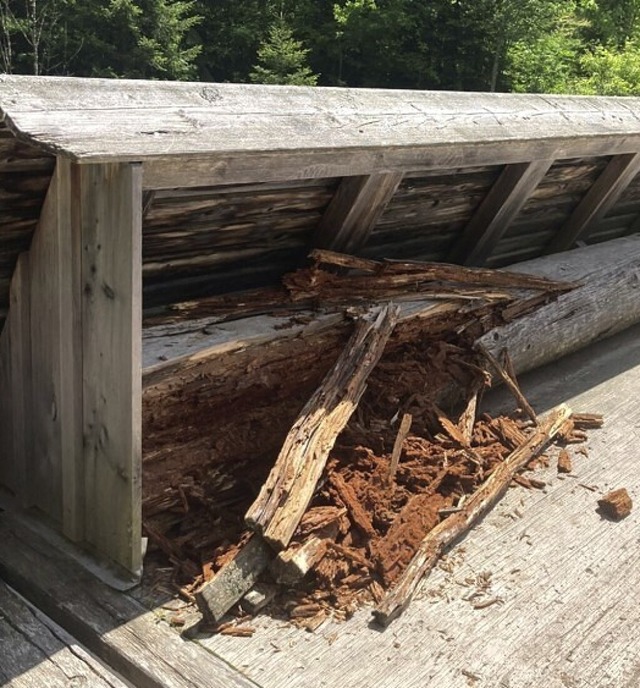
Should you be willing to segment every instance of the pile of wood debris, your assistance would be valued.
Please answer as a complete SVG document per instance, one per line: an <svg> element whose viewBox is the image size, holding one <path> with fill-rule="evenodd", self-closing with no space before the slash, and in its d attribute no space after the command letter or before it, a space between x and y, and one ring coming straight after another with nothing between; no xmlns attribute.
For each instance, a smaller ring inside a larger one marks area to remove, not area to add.
<svg viewBox="0 0 640 688"><path fill-rule="evenodd" d="M185 598L197 601L208 628L241 635L251 631L223 621L229 612L254 614L265 607L313 631L330 615L344 619L363 604L374 603L377 621L385 625L405 608L422 577L429 571L443 551L496 503L513 481L533 488L537 482L518 474L547 459L543 452L552 440L561 445L585 440L585 429L601 425L601 417L576 415L562 405L540 420L520 392L507 354L501 361L475 344L479 336L504 321L528 313L572 286L540 278L453 266L371 261L316 251L314 266L285 277L279 299L282 307L303 303L306 309L346 309L352 321L350 339L293 424L278 455L267 465L250 461L203 465L144 502L144 526L153 552L172 563L172 583ZM512 417L477 415L478 399L494 377L507 384L519 407ZM422 305L407 334L394 340L394 331L403 314L397 302L411 298L440 302L433 320ZM442 301L456 306L441 310Z"/></svg>

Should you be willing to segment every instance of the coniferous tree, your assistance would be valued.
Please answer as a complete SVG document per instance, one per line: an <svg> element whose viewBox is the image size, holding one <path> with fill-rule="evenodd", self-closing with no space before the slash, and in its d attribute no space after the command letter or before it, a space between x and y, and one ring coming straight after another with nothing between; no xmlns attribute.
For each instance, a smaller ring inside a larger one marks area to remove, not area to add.
<svg viewBox="0 0 640 688"><path fill-rule="evenodd" d="M258 50L258 62L250 73L250 80L254 83L300 85L317 85L318 75L314 74L307 63L308 50L303 47L301 42L296 40L291 29L283 19L278 19L272 26L266 39L260 46Z"/></svg>

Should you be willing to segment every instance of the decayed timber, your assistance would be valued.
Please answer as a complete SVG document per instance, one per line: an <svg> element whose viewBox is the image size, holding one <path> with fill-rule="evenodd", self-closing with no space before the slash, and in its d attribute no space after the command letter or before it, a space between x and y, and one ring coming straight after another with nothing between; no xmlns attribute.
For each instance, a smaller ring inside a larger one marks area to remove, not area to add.
<svg viewBox="0 0 640 688"><path fill-rule="evenodd" d="M0 577L76 638L93 653L136 686L147 688L193 688L198 685L216 688L248 688L256 685L215 655L193 643L186 643L166 625L159 623L156 616L126 594L115 591L98 580L72 558L4 512L0 517Z"/></svg>
<svg viewBox="0 0 640 688"><path fill-rule="evenodd" d="M402 181L402 173L376 174L363 177L345 177L321 220L313 239L315 246L344 252L358 252L366 243L372 230Z"/></svg>
<svg viewBox="0 0 640 688"><path fill-rule="evenodd" d="M591 230L599 220L605 216L640 170L640 153L614 156L608 165L581 201L564 227L555 236L548 247L547 252L552 253L570 249L579 238L587 238Z"/></svg>
<svg viewBox="0 0 640 688"><path fill-rule="evenodd" d="M366 381L381 355L397 321L399 307L389 304L356 321L353 335L335 365L303 409L287 437L274 466L255 501L246 514L246 522L274 547L281 549L287 546L309 503L335 440L353 413L366 387Z"/></svg>
<svg viewBox="0 0 640 688"><path fill-rule="evenodd" d="M304 578L309 571L320 561L325 554L331 541L337 533L337 524L335 521L325 528L318 534L312 534L303 542L297 545L289 547L279 553L271 565L271 572L276 582L281 585L294 585Z"/></svg>
<svg viewBox="0 0 640 688"><path fill-rule="evenodd" d="M536 160L532 162L507 165L465 229L449 257L450 262L461 262L467 265L483 265L485 261L525 204L529 197L549 170L553 162L552 160Z"/></svg>
<svg viewBox="0 0 640 688"><path fill-rule="evenodd" d="M261 574L275 557L275 553L268 544L264 542L259 535L253 535L248 542L243 545L235 557L222 567L211 580L204 585L196 594L197 605L206 621L216 623L220 621L231 607L252 589Z"/></svg>
<svg viewBox="0 0 640 688"><path fill-rule="evenodd" d="M422 579L433 567L445 548L469 530L505 493L514 475L532 459L541 452L546 445L559 431L572 414L568 406L562 405L551 411L548 415L527 439L525 443L511 453L492 473L483 485L472 495L468 498L460 511L449 516L428 533L422 542L417 553L392 590L374 610L374 616L379 623L386 626L406 608Z"/></svg>
<svg viewBox="0 0 640 688"><path fill-rule="evenodd" d="M640 268L640 238L636 236L587 247L527 262L513 269L567 279L579 279L583 284L571 292L560 296L553 304L487 333L479 342L496 357L507 348L515 370L519 374L577 350L591 343L619 332L640 320L640 304L637 275Z"/></svg>
<svg viewBox="0 0 640 688"><path fill-rule="evenodd" d="M206 619L216 622L254 586L260 574L275 557L275 550L286 548L311 500L331 449L356 407L366 387L366 381L381 355L397 320L398 307L390 304L370 313L356 321L354 332L339 359L303 409L287 436L277 459L257 498L246 513L245 521L256 532L229 562L195 594L198 606Z"/></svg>

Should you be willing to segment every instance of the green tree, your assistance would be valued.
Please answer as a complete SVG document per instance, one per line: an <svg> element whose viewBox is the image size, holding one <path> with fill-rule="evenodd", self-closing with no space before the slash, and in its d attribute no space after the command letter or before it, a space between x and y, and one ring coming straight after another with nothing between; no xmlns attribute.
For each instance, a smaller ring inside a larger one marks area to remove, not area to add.
<svg viewBox="0 0 640 688"><path fill-rule="evenodd" d="M283 19L278 19L271 27L267 38L260 46L258 50L258 62L250 73L250 79L253 83L274 84L305 85L317 85L318 75L313 73L307 63L308 50L303 47L301 42L296 40L291 29Z"/></svg>

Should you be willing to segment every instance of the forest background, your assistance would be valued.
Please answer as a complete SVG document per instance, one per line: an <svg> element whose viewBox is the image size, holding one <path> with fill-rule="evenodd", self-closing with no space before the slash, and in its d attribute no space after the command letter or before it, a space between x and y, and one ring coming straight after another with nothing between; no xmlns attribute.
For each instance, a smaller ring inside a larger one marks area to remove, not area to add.
<svg viewBox="0 0 640 688"><path fill-rule="evenodd" d="M15 73L297 84L365 87L626 95L640 94L640 0L339 0L69 0L0 0L0 72Z"/></svg>

